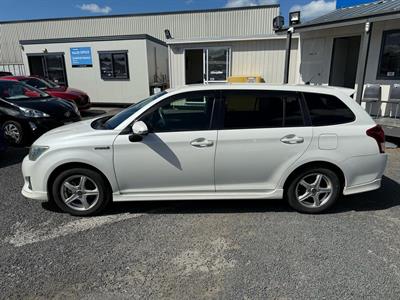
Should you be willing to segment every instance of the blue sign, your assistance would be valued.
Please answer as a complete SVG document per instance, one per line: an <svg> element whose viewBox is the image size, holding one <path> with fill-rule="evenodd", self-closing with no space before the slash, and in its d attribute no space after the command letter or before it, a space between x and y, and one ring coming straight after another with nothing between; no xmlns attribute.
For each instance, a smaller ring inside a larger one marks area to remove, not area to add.
<svg viewBox="0 0 400 300"><path fill-rule="evenodd" d="M367 3L375 1L376 0L337 0L336 3L336 9L341 8L353 6L365 3Z"/></svg>
<svg viewBox="0 0 400 300"><path fill-rule="evenodd" d="M91 48L89 47L78 47L76 48L70 48L71 63L72 67L91 67L93 66L92 59Z"/></svg>

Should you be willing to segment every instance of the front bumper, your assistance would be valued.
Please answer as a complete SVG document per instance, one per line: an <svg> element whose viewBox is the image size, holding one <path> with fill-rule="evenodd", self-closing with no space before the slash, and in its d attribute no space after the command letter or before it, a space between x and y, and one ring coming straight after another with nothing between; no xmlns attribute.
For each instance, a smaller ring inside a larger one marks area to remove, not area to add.
<svg viewBox="0 0 400 300"><path fill-rule="evenodd" d="M33 176L35 173L35 167L34 162L30 161L28 156L26 156L23 161L22 166L22 171L24 180L24 184L21 192L23 196L30 199L39 200L48 200L48 194L45 188L45 184L42 182L38 182L39 176Z"/></svg>
<svg viewBox="0 0 400 300"><path fill-rule="evenodd" d="M43 192L33 191L28 187L28 183L25 183L23 187L21 192L24 197L35 200L39 200L44 201L48 200L48 197L47 192Z"/></svg>

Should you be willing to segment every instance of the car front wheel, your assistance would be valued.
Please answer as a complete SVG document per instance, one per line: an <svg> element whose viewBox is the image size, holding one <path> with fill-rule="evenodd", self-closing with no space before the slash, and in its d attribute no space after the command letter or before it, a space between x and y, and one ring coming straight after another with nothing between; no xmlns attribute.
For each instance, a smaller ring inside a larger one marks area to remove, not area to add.
<svg viewBox="0 0 400 300"><path fill-rule="evenodd" d="M23 129L23 128L20 123L19 123L15 121L8 120L10 121L5 121L2 125L2 130L4 134L4 137L10 144L19 146L24 144L24 137L25 135Z"/></svg>
<svg viewBox="0 0 400 300"><path fill-rule="evenodd" d="M324 211L333 205L339 197L341 185L338 175L332 170L325 168L314 168L298 173L291 182L287 190L287 198L290 206L299 212L310 213L319 213Z"/></svg>
<svg viewBox="0 0 400 300"><path fill-rule="evenodd" d="M63 211L78 216L86 216L99 214L108 204L111 200L111 191L108 184L102 175L97 172L90 169L80 168L76 168L64 171L59 174L54 181L52 188L52 194L55 204Z"/></svg>

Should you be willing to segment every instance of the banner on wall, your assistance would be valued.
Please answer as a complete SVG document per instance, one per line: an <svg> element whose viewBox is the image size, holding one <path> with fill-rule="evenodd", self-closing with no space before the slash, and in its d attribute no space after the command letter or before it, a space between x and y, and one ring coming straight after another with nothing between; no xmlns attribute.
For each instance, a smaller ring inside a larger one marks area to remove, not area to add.
<svg viewBox="0 0 400 300"><path fill-rule="evenodd" d="M86 67L91 67L93 66L92 59L91 48L89 47L77 47L75 48L70 48L70 50L71 64L73 68Z"/></svg>

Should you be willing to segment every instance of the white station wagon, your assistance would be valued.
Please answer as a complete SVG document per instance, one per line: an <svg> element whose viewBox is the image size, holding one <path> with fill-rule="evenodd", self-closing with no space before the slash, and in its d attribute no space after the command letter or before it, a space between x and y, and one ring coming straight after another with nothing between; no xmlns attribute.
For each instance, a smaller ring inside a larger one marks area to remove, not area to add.
<svg viewBox="0 0 400 300"><path fill-rule="evenodd" d="M35 142L23 162L22 168L25 183L22 192L28 198L53 201L64 211L74 215L96 215L112 201L188 200L213 199L272 199L285 198L295 210L308 213L322 212L331 206L342 194L346 195L369 191L379 188L387 159L385 152L383 131L351 97L350 90L328 87L252 84L220 84L191 86L166 91L150 97L133 105L113 116L108 116L64 126L46 133Z"/></svg>

